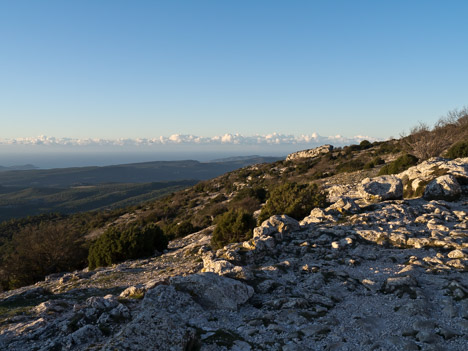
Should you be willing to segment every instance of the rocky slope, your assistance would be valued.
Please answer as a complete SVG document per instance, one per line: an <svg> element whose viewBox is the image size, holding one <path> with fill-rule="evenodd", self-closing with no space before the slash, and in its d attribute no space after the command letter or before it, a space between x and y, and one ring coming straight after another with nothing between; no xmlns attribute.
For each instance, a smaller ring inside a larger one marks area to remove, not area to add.
<svg viewBox="0 0 468 351"><path fill-rule="evenodd" d="M325 350L467 350L468 343L468 158L453 161L431 159L398 175L366 179L350 184L327 183L331 205L324 209L316 208L300 222L286 216L273 216L255 229L253 239L214 251L209 246L212 227L172 242L168 252L145 260L130 261L108 268L49 276L44 282L0 294L0 348L11 350ZM411 190L412 195L421 193L422 197L403 200L403 193Z"/></svg>

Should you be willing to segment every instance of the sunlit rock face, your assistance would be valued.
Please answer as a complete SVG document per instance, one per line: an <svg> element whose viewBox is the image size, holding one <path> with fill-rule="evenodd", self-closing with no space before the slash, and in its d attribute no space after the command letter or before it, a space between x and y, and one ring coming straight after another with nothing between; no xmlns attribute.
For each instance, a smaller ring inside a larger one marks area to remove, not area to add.
<svg viewBox="0 0 468 351"><path fill-rule="evenodd" d="M333 146L331 145L323 145L321 146L316 148L305 150L304 150L290 154L287 156L286 161L287 161L304 158L314 158L323 154L329 153L333 150Z"/></svg>

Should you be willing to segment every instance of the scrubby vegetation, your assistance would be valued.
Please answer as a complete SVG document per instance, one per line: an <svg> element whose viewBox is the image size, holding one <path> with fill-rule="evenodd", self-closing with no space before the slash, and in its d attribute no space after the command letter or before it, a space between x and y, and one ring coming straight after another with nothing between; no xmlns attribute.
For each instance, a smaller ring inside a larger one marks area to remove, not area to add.
<svg viewBox="0 0 468 351"><path fill-rule="evenodd" d="M88 261L90 270L101 266L105 266L124 261L128 259L134 259L152 255L156 250L161 252L167 248L168 242L167 238L159 227L155 225L149 225L142 227L137 225L133 225L123 229L114 227L110 228L93 243L89 250Z"/></svg>
<svg viewBox="0 0 468 351"><path fill-rule="evenodd" d="M450 113L432 129L422 126L413 129L410 135L398 140L369 142L365 140L359 144L335 148L330 152L314 158L300 158L250 166L227 173L210 180L202 181L191 187L173 192L155 200L141 202L135 206L112 211L106 210L69 215L61 214L47 214L0 223L0 280L5 290L34 282L52 273L83 268L88 264L92 268L134 258L152 255L155 250L162 251L166 246L168 240L185 236L216 224L212 242L214 248L249 238L255 223L252 216L258 212L257 225L274 214L286 214L297 219L307 216L312 208L326 206L326 197L321 185L348 179L358 180L365 176L398 173L431 156L468 157L468 117L467 109ZM425 183L413 190L412 184L405 184L405 197L419 196ZM46 245L46 237L55 238L56 246ZM4 186L0 191L5 197L9 190ZM63 260L59 253L67 253L67 260ZM44 245L35 245L42 239ZM28 252L27 247L35 248Z"/></svg>
<svg viewBox="0 0 468 351"><path fill-rule="evenodd" d="M262 209L258 219L259 223L273 215L281 214L285 214L296 219L301 219L309 214L314 207L324 207L326 203L326 197L325 193L321 191L316 184L308 185L301 185L294 183L285 183L274 188L271 192L267 202Z"/></svg>
<svg viewBox="0 0 468 351"><path fill-rule="evenodd" d="M10 243L12 249L5 258L0 272L0 277L3 288L8 289L14 288L33 283L44 278L47 274L73 270L79 267L84 267L87 252L82 234L78 228L74 227L63 221L50 221L37 224L29 224L19 229Z"/></svg>
<svg viewBox="0 0 468 351"><path fill-rule="evenodd" d="M464 141L461 141L457 143L456 143L448 150L446 155L447 157L452 159L464 157L468 157L468 140Z"/></svg>
<svg viewBox="0 0 468 351"><path fill-rule="evenodd" d="M444 117L440 118L432 129L427 124L421 123L417 127L412 128L408 136L403 136L400 142L403 149L422 160L432 157L440 156L453 145L459 142L468 140L468 108L451 111Z"/></svg>
<svg viewBox="0 0 468 351"><path fill-rule="evenodd" d="M416 165L418 162L418 158L410 154L404 154L396 159L396 160L387 165L386 165L380 169L379 174L380 175L385 175L396 174L402 172L412 166Z"/></svg>
<svg viewBox="0 0 468 351"><path fill-rule="evenodd" d="M238 242L247 240L252 237L252 230L255 226L256 222L252 215L246 211L241 209L232 209L227 212L217 217L215 221L217 225L212 235L211 244L213 248L220 248L230 243Z"/></svg>

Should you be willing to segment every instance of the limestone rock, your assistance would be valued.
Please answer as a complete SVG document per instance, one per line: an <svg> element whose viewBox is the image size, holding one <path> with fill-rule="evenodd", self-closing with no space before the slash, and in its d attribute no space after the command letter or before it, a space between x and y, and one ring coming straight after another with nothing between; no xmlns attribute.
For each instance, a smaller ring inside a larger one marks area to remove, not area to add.
<svg viewBox="0 0 468 351"><path fill-rule="evenodd" d="M332 205L327 209L330 210L335 210L343 214L355 214L360 212L361 208L356 203L353 199L346 197L341 197Z"/></svg>
<svg viewBox="0 0 468 351"><path fill-rule="evenodd" d="M458 250L454 250L448 253L447 256L448 257L452 259L458 259L468 257L468 254L465 252L461 250L457 249ZM467 251L468 251L468 250L464 250Z"/></svg>
<svg viewBox="0 0 468 351"><path fill-rule="evenodd" d="M269 218L262 223L260 227L256 227L253 232L254 238L264 235L270 235L276 232L283 233L290 231L297 230L300 228L298 221L286 215L274 215Z"/></svg>
<svg viewBox="0 0 468 351"><path fill-rule="evenodd" d="M304 150L290 154L287 156L286 161L287 161L304 158L314 158L322 154L325 154L330 152L333 150L333 146L328 144L312 149L310 149Z"/></svg>
<svg viewBox="0 0 468 351"><path fill-rule="evenodd" d="M323 210L319 208L315 208L310 212L309 216L305 217L300 223L301 226L306 226L310 224L316 223L329 222L334 222L336 221L336 217L332 214Z"/></svg>
<svg viewBox="0 0 468 351"><path fill-rule="evenodd" d="M192 317L202 313L200 306L196 304L188 294L176 291L173 286L160 285L155 288L148 291L142 303L142 308L137 316L117 334L108 339L105 346L101 349L108 351L115 350L136 350L155 349L163 351L167 351L178 350L183 351L191 348L196 340L196 333L194 329L187 325L188 320Z"/></svg>
<svg viewBox="0 0 468 351"><path fill-rule="evenodd" d="M212 229L173 240L167 251L160 255L126 262L88 272L60 273L34 285L0 293L0 350L18 351L31 350L149 350L175 351L192 350L210 351L247 350L443 350L463 351L467 350L468 314L468 243L467 194L462 192L458 201L411 199L400 201L383 201L354 210L348 199L361 206L365 205L353 182L336 200L337 204L326 209L314 209L300 224L286 216L274 216L257 228L255 237L242 243L229 244L215 252L209 246ZM453 160L434 159L411 171L421 186L446 173L458 179L465 171L468 159Z"/></svg>
<svg viewBox="0 0 468 351"><path fill-rule="evenodd" d="M433 180L426 186L423 197L427 200L435 200L433 199L442 200L449 200L447 201L455 200L459 198L461 194L461 188L454 176L450 175L443 175Z"/></svg>
<svg viewBox="0 0 468 351"><path fill-rule="evenodd" d="M175 277L171 279L171 285L178 290L186 292L193 296L196 301L206 308L211 308L231 310L237 310L238 306L246 302L253 295L254 290L251 286L236 280L229 278L220 276L213 273L202 273L181 277Z"/></svg>
<svg viewBox="0 0 468 351"><path fill-rule="evenodd" d="M143 287L141 286L131 286L124 290L120 295L120 297L127 298L142 298L144 295L146 291L147 290Z"/></svg>
<svg viewBox="0 0 468 351"><path fill-rule="evenodd" d="M401 199L403 196L403 185L401 179L395 176L389 175L373 178L367 178L362 181L358 188L359 194L365 199L369 201L375 202L379 202L385 200L392 200Z"/></svg>

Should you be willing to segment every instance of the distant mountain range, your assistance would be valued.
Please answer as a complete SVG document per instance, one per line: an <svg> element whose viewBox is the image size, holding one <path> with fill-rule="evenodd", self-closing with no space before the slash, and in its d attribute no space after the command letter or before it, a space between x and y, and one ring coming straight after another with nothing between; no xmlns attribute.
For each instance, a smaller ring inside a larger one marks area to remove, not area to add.
<svg viewBox="0 0 468 351"><path fill-rule="evenodd" d="M16 165L7 167L3 166L0 165L0 172L6 171L19 170L32 170L37 169L39 168L35 166L30 164L26 164L28 165Z"/></svg>
<svg viewBox="0 0 468 351"><path fill-rule="evenodd" d="M273 162L282 158L274 157L259 157L255 156L236 160L220 160L216 162L201 162L193 160L177 161L160 161L140 163L116 165L100 167L94 166L90 167L62 168L42 170L33 169L29 170L12 170L0 173L0 186L36 187L65 187L85 185L93 185L107 183L142 183L185 180L203 180L212 178L233 170L253 164Z"/></svg>
<svg viewBox="0 0 468 351"><path fill-rule="evenodd" d="M231 171L253 164L273 162L282 159L277 157L246 156L223 159L207 162L201 162L192 160L180 161L160 161L117 165L101 167L85 167L63 168L41 170L31 165L8 167L2 167L0 174L0 221L8 219L50 212L72 213L86 211L125 207L151 200L154 200L167 194L193 185L202 180L210 179Z"/></svg>

